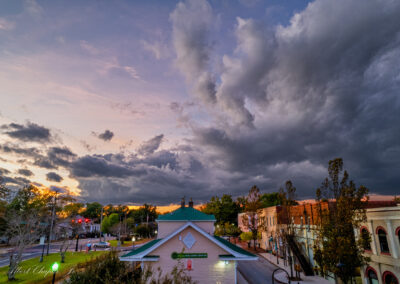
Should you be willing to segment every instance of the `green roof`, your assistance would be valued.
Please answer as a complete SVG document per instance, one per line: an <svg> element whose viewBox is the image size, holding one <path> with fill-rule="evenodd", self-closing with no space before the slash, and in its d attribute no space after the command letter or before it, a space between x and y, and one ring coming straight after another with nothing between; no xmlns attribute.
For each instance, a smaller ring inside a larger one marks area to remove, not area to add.
<svg viewBox="0 0 400 284"><path fill-rule="evenodd" d="M133 256L139 254L144 251L151 247L163 239L155 239L151 241L150 241L143 245L137 248L122 256L120 257L126 257Z"/></svg>
<svg viewBox="0 0 400 284"><path fill-rule="evenodd" d="M215 216L213 215L206 214L202 212L191 207L181 207L172 212L158 216L157 222L158 221L216 221Z"/></svg>
<svg viewBox="0 0 400 284"><path fill-rule="evenodd" d="M221 243L238 253L252 257L257 257L257 256L237 246L218 236L215 236L213 237Z"/></svg>

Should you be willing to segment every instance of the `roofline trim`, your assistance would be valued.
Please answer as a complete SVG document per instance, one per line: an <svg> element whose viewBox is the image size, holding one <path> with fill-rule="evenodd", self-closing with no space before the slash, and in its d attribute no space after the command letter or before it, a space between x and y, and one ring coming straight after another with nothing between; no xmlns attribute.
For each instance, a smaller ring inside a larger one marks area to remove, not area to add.
<svg viewBox="0 0 400 284"><path fill-rule="evenodd" d="M159 260L159 257L143 258L142 256L141 258L135 257L119 257L120 261L151 261L155 262Z"/></svg>
<svg viewBox="0 0 400 284"><path fill-rule="evenodd" d="M258 260L258 257L257 256L253 257L247 256L249 257L219 257L219 260L222 261L227 261L232 260L236 261L249 260Z"/></svg>
<svg viewBox="0 0 400 284"><path fill-rule="evenodd" d="M247 258L248 256L237 252L229 248L207 233L199 227L193 223L189 221L168 236L164 238L153 246L149 248L141 253L136 255L137 258L141 258L154 250L175 236L185 229L190 226L207 238L226 251L239 258Z"/></svg>

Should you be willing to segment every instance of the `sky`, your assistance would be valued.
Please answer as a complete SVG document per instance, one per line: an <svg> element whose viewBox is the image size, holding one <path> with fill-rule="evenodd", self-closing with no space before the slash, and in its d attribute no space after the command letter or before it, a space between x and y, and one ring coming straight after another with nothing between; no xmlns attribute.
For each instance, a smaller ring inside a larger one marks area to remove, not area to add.
<svg viewBox="0 0 400 284"><path fill-rule="evenodd" d="M183 195L201 204L216 195L229 194L235 197L245 195L254 184L264 192L275 192L288 180L293 181L299 199L314 199L316 189L327 175L328 161L338 157L343 158L345 168L357 185L364 185L375 195L400 195L400 16L400 1L382 0L319 0L313 1L285 0L90 1L70 1L11 0L0 2L0 175L7 186L16 189L30 182L38 186L56 189L65 188L79 195L81 200L120 204L141 204L145 202L160 205L176 204Z"/></svg>

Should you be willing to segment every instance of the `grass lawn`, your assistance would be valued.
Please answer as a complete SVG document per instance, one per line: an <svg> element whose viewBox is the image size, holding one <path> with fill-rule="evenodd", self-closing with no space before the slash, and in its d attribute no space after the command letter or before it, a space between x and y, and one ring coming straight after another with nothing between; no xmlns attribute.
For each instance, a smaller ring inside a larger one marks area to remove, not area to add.
<svg viewBox="0 0 400 284"><path fill-rule="evenodd" d="M135 240L135 245L141 244L147 242L151 240L152 239L145 238L147 239L143 239L136 241ZM118 240L109 240L111 241L107 241L109 242L111 247L117 247ZM124 241L124 243L120 246L124 247L127 247L132 246L132 241Z"/></svg>
<svg viewBox="0 0 400 284"><path fill-rule="evenodd" d="M51 281L53 274L51 270L51 267L54 262L59 262L59 269L56 275L56 279L62 279L65 275L69 273L71 269L79 263L85 262L85 261L100 255L107 252L105 251L93 251L87 254L84 252L67 252L65 259L65 263L60 263L61 258L59 253L50 254L49 256L45 256L42 263L39 262L39 257L24 261L20 264L19 269L15 276L17 281L7 282L7 275L8 267L0 267L0 283L51 283Z"/></svg>

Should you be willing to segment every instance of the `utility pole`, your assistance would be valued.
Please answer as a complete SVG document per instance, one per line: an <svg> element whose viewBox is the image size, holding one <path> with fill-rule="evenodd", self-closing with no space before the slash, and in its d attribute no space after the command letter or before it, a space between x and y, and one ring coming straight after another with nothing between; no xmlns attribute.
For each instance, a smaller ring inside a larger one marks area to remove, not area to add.
<svg viewBox="0 0 400 284"><path fill-rule="evenodd" d="M101 213L100 228L100 243L102 240L102 228L101 230L103 215L103 205L101 209Z"/></svg>
<svg viewBox="0 0 400 284"><path fill-rule="evenodd" d="M47 251L46 255L48 256L49 254L49 250L51 239L52 232L53 230L53 226L55 215L55 210L57 199L57 192L58 194L57 190L55 193L53 206L52 211L51 221L49 234L48 239L47 247Z"/></svg>

